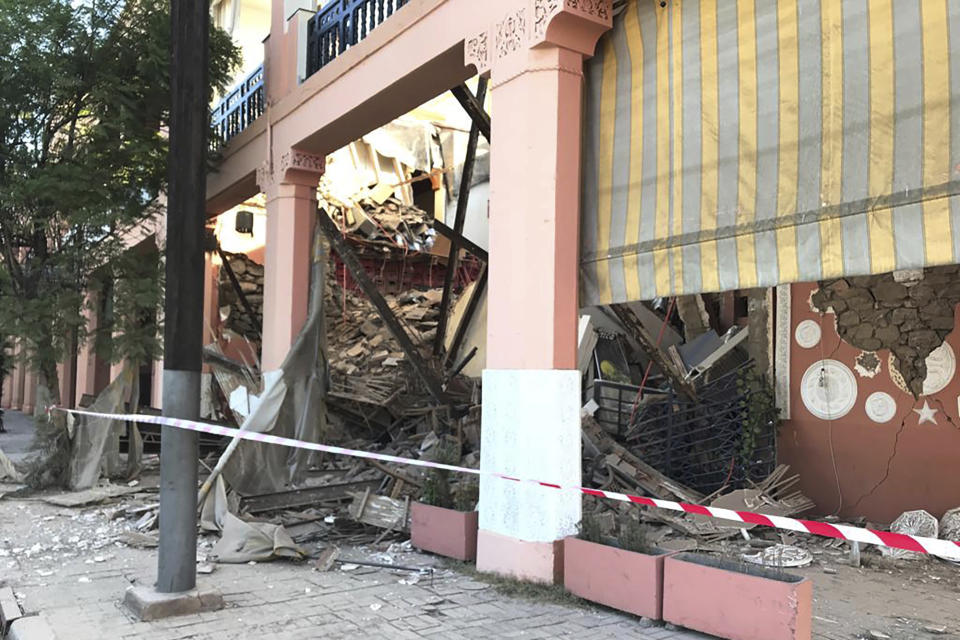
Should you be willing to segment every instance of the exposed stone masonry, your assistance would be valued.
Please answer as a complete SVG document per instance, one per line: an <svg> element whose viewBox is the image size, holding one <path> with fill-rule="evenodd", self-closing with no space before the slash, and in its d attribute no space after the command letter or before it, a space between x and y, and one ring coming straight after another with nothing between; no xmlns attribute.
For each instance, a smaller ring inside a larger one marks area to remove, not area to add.
<svg viewBox="0 0 960 640"><path fill-rule="evenodd" d="M221 267L219 278L219 304L222 311L226 307L230 310L223 327L257 342L261 339L258 332L242 304L228 276L226 268ZM262 313L264 282L264 267L250 259L245 254L225 254L239 282L240 287L261 323Z"/></svg>
<svg viewBox="0 0 960 640"><path fill-rule="evenodd" d="M960 265L951 265L912 272L901 272L824 281L811 298L812 307L822 312L833 312L836 316L837 330L841 338L850 344L865 351L890 350L897 360L896 365L913 394L921 395L926 372L925 358L941 345L954 327L954 309L960 298Z"/></svg>

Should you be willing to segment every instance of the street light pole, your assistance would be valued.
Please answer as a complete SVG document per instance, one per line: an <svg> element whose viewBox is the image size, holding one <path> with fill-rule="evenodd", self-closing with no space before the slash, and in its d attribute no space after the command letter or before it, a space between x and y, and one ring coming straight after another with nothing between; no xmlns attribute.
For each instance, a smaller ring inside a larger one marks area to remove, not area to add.
<svg viewBox="0 0 960 640"><path fill-rule="evenodd" d="M166 235L166 271L163 397L163 416L195 420L199 418L202 351L205 197L205 165L209 120L207 98L208 77L209 3L192 0L171 0L171 34L172 44L170 74L172 102L169 136L169 178ZM197 497L198 457L196 432L163 426L161 438L161 475L159 525L160 531L157 592L176 593L192 590L196 585Z"/></svg>

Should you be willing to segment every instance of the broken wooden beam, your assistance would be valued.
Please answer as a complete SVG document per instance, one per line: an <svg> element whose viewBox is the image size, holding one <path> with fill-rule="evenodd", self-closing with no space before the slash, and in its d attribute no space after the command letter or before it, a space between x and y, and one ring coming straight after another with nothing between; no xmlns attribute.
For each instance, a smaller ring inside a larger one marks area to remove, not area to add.
<svg viewBox="0 0 960 640"><path fill-rule="evenodd" d="M479 124L475 119L470 130L460 183L453 230L456 237L462 237L466 218L479 138ZM458 243L451 241L445 274L441 304L433 351L434 355L438 356L442 353L446 334L449 312L453 294L453 285L459 261L460 247ZM481 77L478 81L476 99L481 109L485 100L487 88L487 78ZM468 92L464 84L463 89Z"/></svg>
<svg viewBox="0 0 960 640"><path fill-rule="evenodd" d="M491 129L491 120L489 115L485 111L481 102L469 89L464 83L451 89L452 93L471 118L474 123L479 127L480 132L488 142L490 141Z"/></svg>
<svg viewBox="0 0 960 640"><path fill-rule="evenodd" d="M611 309L631 336L638 342L644 352L668 379L676 392L692 400L697 400L697 395L694 384L687 379L686 372L678 368L656 342L633 311L626 304L613 304Z"/></svg>
<svg viewBox="0 0 960 640"><path fill-rule="evenodd" d="M368 489L375 489L381 484L381 480L345 482L273 493L255 495L244 497L241 501L242 510L252 514L285 509L310 506L324 501L346 499L351 497L350 492L362 491Z"/></svg>
<svg viewBox="0 0 960 640"><path fill-rule="evenodd" d="M489 257L488 252L465 236L461 234L457 234L454 230L438 220L433 220L433 228L439 233L450 240L451 244L457 244L461 248L466 250L479 259L484 262L489 262Z"/></svg>
<svg viewBox="0 0 960 640"><path fill-rule="evenodd" d="M354 279L374 306L385 325L399 344L407 359L424 382L427 389L432 397L441 404L449 404L449 399L442 386L440 379L423 358L418 350L386 301L361 264L354 251L347 243L336 223L330 218L324 210L318 209L318 225Z"/></svg>

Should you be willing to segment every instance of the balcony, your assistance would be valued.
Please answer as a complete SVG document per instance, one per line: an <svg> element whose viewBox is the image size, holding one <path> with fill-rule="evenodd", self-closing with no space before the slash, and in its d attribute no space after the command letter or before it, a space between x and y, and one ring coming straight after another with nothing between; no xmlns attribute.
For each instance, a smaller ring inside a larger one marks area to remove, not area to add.
<svg viewBox="0 0 960 640"><path fill-rule="evenodd" d="M334 0L311 18L308 24L307 76L314 74L349 48L362 40L397 11L409 2L409 0Z"/></svg>
<svg viewBox="0 0 960 640"><path fill-rule="evenodd" d="M222 145L240 133L264 113L266 102L264 84L264 69L262 63L217 104L211 111L211 123L215 132L215 136L210 145L216 148Z"/></svg>

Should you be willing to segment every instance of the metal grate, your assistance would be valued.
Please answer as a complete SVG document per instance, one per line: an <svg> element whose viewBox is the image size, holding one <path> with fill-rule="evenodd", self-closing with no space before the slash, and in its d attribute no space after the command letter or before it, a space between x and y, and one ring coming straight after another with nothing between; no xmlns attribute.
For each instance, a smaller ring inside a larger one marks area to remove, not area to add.
<svg viewBox="0 0 960 640"><path fill-rule="evenodd" d="M599 406L594 418L608 431L617 434L619 440L634 454L670 478L708 495L726 486L732 489L747 486L747 480L757 482L767 477L776 467L776 414L772 413L757 434L747 435L747 425L753 391L741 381L754 365L746 363L698 387L698 400L694 402L676 394L671 390L645 389L643 399L631 421L631 415L639 387L603 381L593 382L592 396Z"/></svg>

